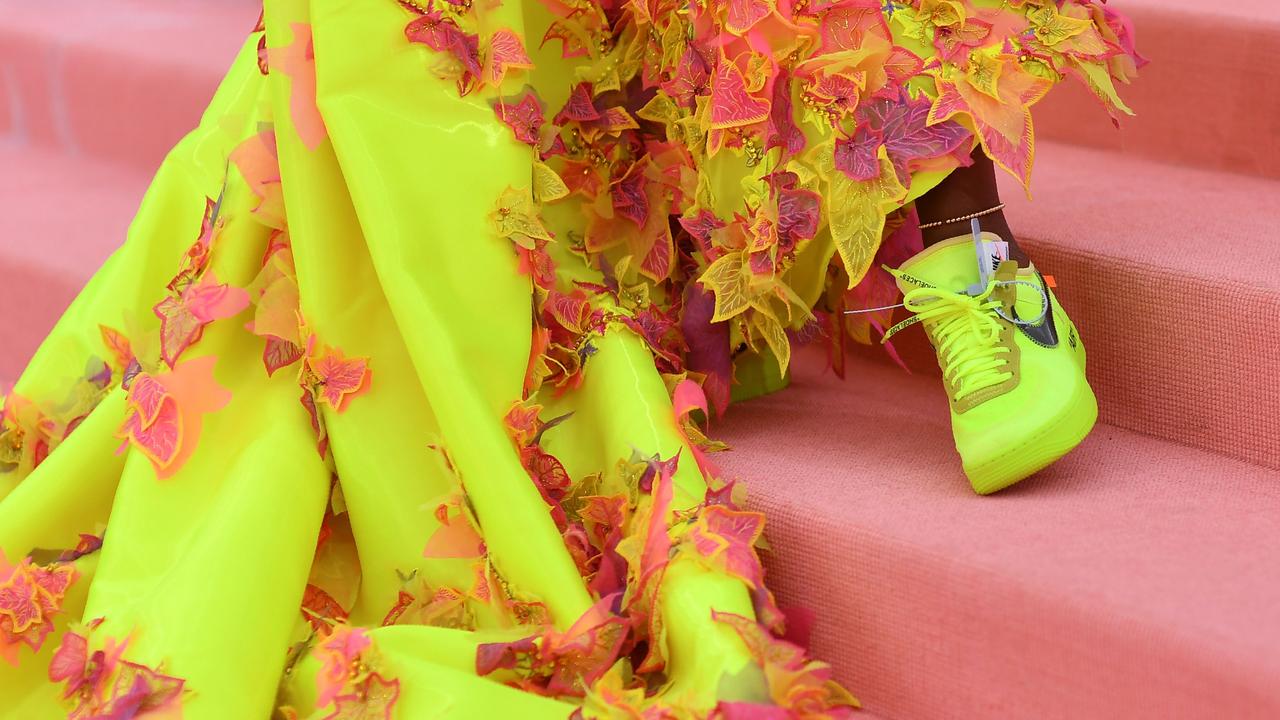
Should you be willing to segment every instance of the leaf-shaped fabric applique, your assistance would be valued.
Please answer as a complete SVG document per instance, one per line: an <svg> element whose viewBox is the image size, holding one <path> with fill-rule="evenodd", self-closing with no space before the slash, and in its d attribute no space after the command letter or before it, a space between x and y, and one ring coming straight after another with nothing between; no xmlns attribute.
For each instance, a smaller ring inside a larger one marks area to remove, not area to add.
<svg viewBox="0 0 1280 720"><path fill-rule="evenodd" d="M461 509L447 504L443 504L438 507L435 515L440 524L430 537L423 551L423 557L438 559L457 558L476 558L484 555L485 547L482 538ZM456 508L454 512L450 512L451 508Z"/></svg>
<svg viewBox="0 0 1280 720"><path fill-rule="evenodd" d="M315 584L308 584L305 589L300 609L303 619L317 632L322 632L333 623L345 621L348 616L347 611L327 592Z"/></svg>
<svg viewBox="0 0 1280 720"><path fill-rule="evenodd" d="M772 100L770 110L768 134L766 144L766 150L776 147L784 148L784 156L797 154L803 150L807 143L807 137L796 123L793 109L792 94L793 81L791 75L785 71L781 71L774 82Z"/></svg>
<svg viewBox="0 0 1280 720"><path fill-rule="evenodd" d="M623 130L636 129L640 126L626 109L621 107L611 107L602 111L597 119L582 124L587 127L599 132L609 134L616 134Z"/></svg>
<svg viewBox="0 0 1280 720"><path fill-rule="evenodd" d="M711 237L713 232L726 227L726 223L719 219L711 212L705 209L698 209L695 213L682 216L677 220L682 228L692 236L704 253L709 253L711 246Z"/></svg>
<svg viewBox="0 0 1280 720"><path fill-rule="evenodd" d="M212 373L217 357L205 356L180 363L169 372L151 376L140 374L136 377L127 401L130 411L116 436L129 441L153 463L159 479L171 477L195 451L200 435L203 415L222 409L230 400L232 395L217 383ZM157 399L159 404L150 421L146 418ZM148 380L158 383L164 391L155 390Z"/></svg>
<svg viewBox="0 0 1280 720"><path fill-rule="evenodd" d="M1119 96L1108 68L1104 63L1091 61L1078 61L1072 63L1072 67L1078 72L1092 92L1101 100L1114 120L1121 115L1134 115L1133 111L1127 106Z"/></svg>
<svg viewBox="0 0 1280 720"><path fill-rule="evenodd" d="M432 9L409 23L405 29L406 38L411 42L423 44L438 52L446 53L454 65L445 75L456 80L460 94L466 95L483 73L480 55L478 34L464 32L452 18L445 17L441 11Z"/></svg>
<svg viewBox="0 0 1280 720"><path fill-rule="evenodd" d="M370 674L363 684L354 692L339 696L336 700L335 711L324 720L391 720L394 716L394 708L400 693L399 680L386 680L376 672Z"/></svg>
<svg viewBox="0 0 1280 720"><path fill-rule="evenodd" d="M559 174L572 194L580 194L589 199L596 199L606 186L606 180L601 169L593 163L584 161L566 160Z"/></svg>
<svg viewBox="0 0 1280 720"><path fill-rule="evenodd" d="M890 83L900 86L905 84L912 78L919 74L923 68L924 60L908 50L895 45L888 56L883 62L883 68Z"/></svg>
<svg viewBox="0 0 1280 720"><path fill-rule="evenodd" d="M176 364L180 355L200 338L205 325L186 307L181 298L169 296L165 298L152 309L155 315L160 318L161 358L171 368Z"/></svg>
<svg viewBox="0 0 1280 720"><path fill-rule="evenodd" d="M180 678L163 674L143 665L121 660L118 672L107 696L106 706L98 717L123 720L127 718L177 718L181 716L180 703L186 681Z"/></svg>
<svg viewBox="0 0 1280 720"><path fill-rule="evenodd" d="M328 347L309 357L305 361L308 369L315 379L316 398L340 413L345 411L351 400L363 394L369 390L371 376L367 358L346 358L339 348Z"/></svg>
<svg viewBox="0 0 1280 720"><path fill-rule="evenodd" d="M561 125L571 122L590 122L600 119L601 115L594 102L592 87L589 83L578 83L572 90L565 104L553 120L554 124Z"/></svg>
<svg viewBox="0 0 1280 720"><path fill-rule="evenodd" d="M225 284L218 283L215 273L209 270L201 278L199 282L183 292L182 302L200 322L206 324L225 318L233 317L248 307L250 303L249 295L245 290Z"/></svg>
<svg viewBox="0 0 1280 720"><path fill-rule="evenodd" d="M787 252L794 250L796 245L806 240L810 240L818 234L818 226L822 217L822 196L811 190L799 190L787 186L778 192L778 239L780 250Z"/></svg>
<svg viewBox="0 0 1280 720"><path fill-rule="evenodd" d="M781 323L776 319L760 313L752 315L752 326L763 338L778 362L780 372L786 374L791 357L791 350L790 341Z"/></svg>
<svg viewBox="0 0 1280 720"><path fill-rule="evenodd" d="M884 240L868 272L856 286L843 294L843 304L838 310L859 310L854 314L834 316L838 329L843 329L860 344L869 345L874 341L870 330L875 329L882 335L892 324L893 306L901 296L894 277L883 266L897 267L922 250L922 239L918 226L918 218L909 221L895 220L896 229L892 230ZM886 342L885 347L891 358L901 362L891 342ZM874 308L888 308L872 312L864 312Z"/></svg>
<svg viewBox="0 0 1280 720"><path fill-rule="evenodd" d="M121 429L124 439L128 440L146 457L150 460L161 477L168 477L169 469L177 458L182 439L182 416L179 412L177 403L172 397L166 396L161 403L155 418L150 424L143 426L140 413L135 412L129 415Z"/></svg>
<svg viewBox="0 0 1280 720"><path fill-rule="evenodd" d="M884 98L875 98L859 107L858 116L881 139L901 183L905 186L910 183L910 174L915 168L917 162L941 157L956 151L971 137L970 131L957 122L950 120L930 121L931 102L925 97L913 101L904 95L897 102Z"/></svg>
<svg viewBox="0 0 1280 720"><path fill-rule="evenodd" d="M132 408L138 411L143 426L148 426L154 422L158 415L163 401L169 395L163 384L147 373L141 373L134 377L125 402Z"/></svg>
<svg viewBox="0 0 1280 720"><path fill-rule="evenodd" d="M535 92L530 88L514 98L502 98L493 102L494 112L499 119L511 129L516 139L531 146L536 147L540 145L542 128L544 124L544 111L541 103Z"/></svg>
<svg viewBox="0 0 1280 720"><path fill-rule="evenodd" d="M719 505L704 508L690 528L686 539L703 559L714 564L734 576L753 586L762 585L764 572L754 546L760 539L764 526L764 516L760 513L735 511Z"/></svg>
<svg viewBox="0 0 1280 720"><path fill-rule="evenodd" d="M0 624L0 630L17 634L23 633L32 627L41 617L40 607L37 602L37 587L27 573L15 571L7 579L0 583L0 620L8 619L8 623Z"/></svg>
<svg viewBox="0 0 1280 720"><path fill-rule="evenodd" d="M448 49L452 43L454 34L460 31L455 22L451 19L445 17L443 12L431 6L426 12L421 12L419 16L406 25L404 32L406 37L410 42L423 44L436 51L443 51Z"/></svg>
<svg viewBox="0 0 1280 720"><path fill-rule="evenodd" d="M640 272L656 282L660 282L668 278L674 268L674 253L673 240L669 232L659 232L643 259L639 268Z"/></svg>
<svg viewBox="0 0 1280 720"><path fill-rule="evenodd" d="M561 42L561 58L567 59L589 55L589 46L590 40L579 30L577 25L566 20L556 20L551 23L542 39L541 46L545 46L550 41L557 40Z"/></svg>
<svg viewBox="0 0 1280 720"><path fill-rule="evenodd" d="M735 709L723 713L725 717L762 718L786 717L849 718L853 709L859 706L858 701L832 679L833 671L826 663L806 661L803 648L776 637L764 626L752 618L712 610L712 620L732 628L745 645L766 679L766 699L759 705L744 702L732 703ZM774 709L783 711L781 716L766 714ZM751 685L758 692L756 676L752 676ZM729 703L721 703L719 707L722 712ZM730 676L724 683L733 683Z"/></svg>
<svg viewBox="0 0 1280 720"><path fill-rule="evenodd" d="M552 629L513 642L483 643L477 647L475 670L478 675L485 676L500 670L512 670L520 679L519 688L551 696L580 695L586 687L593 685L617 660L627 636L629 621L608 611L615 599L607 596L599 601L562 633Z"/></svg>
<svg viewBox="0 0 1280 720"><path fill-rule="evenodd" d="M215 274L211 271L205 273L196 284L190 286L178 297L167 297L155 306L153 311L161 319L161 357L172 369L182 353L201 338L204 327L213 321L234 316L248 307L250 300L248 293L242 289L218 283Z"/></svg>
<svg viewBox="0 0 1280 720"><path fill-rule="evenodd" d="M504 426L508 434L519 448L526 447L533 442L541 426L539 415L543 406L530 400L513 403L503 418Z"/></svg>
<svg viewBox="0 0 1280 720"><path fill-rule="evenodd" d="M686 361L690 370L704 374L703 389L718 418L723 415L730 401L732 378L732 359L729 336L729 324L712 322L715 305L714 296L696 283L688 283L685 288L681 329L687 345Z"/></svg>
<svg viewBox="0 0 1280 720"><path fill-rule="evenodd" d="M584 292L580 290L575 290L568 294L552 289L543 304L543 311L554 319L555 323L574 334L583 333L590 313L589 302Z"/></svg>
<svg viewBox="0 0 1280 720"><path fill-rule="evenodd" d="M534 202L539 204L551 202L562 198L568 195L570 190L561 177L550 167L544 163L535 161L533 165L533 177L532 190Z"/></svg>
<svg viewBox="0 0 1280 720"><path fill-rule="evenodd" d="M229 155L229 162L236 167L260 202L251 212L256 219L271 228L282 229L286 227L285 209L274 129L269 128L242 141Z"/></svg>
<svg viewBox="0 0 1280 720"><path fill-rule="evenodd" d="M672 394L672 405L673 413L678 422L682 422L695 410L701 410L704 415L708 414L708 406L705 394L701 387L691 379L686 378L677 384Z"/></svg>
<svg viewBox="0 0 1280 720"><path fill-rule="evenodd" d="M1034 136L1030 107L1040 100L1053 85L1052 81L1032 75L1021 69L1013 56L1002 56L1005 66L998 85L999 100L982 93L963 77L954 82L938 80L940 93L929 112L928 123L935 125L962 113L972 117L977 134L987 153L996 163L1019 179L1025 187L1029 186L1030 174L1034 161Z"/></svg>
<svg viewBox="0 0 1280 720"><path fill-rule="evenodd" d="M534 248L528 249L520 246L516 248L520 261L518 272L527 275L531 275L535 285L544 290L549 290L555 287L556 279L556 265L547 250L545 241L539 241Z"/></svg>
<svg viewBox="0 0 1280 720"><path fill-rule="evenodd" d="M307 413L313 430L317 438L317 450L322 458L326 457L329 443L327 429L319 410L314 393L308 388L304 387L299 400Z"/></svg>
<svg viewBox="0 0 1280 720"><path fill-rule="evenodd" d="M673 392L672 403L678 432L691 451L699 470L705 479L720 476L719 469L709 458L705 449L706 439L691 416L693 410L700 410L704 417L711 418L707 397L703 388L691 379L687 378L678 383ZM678 457L671 461L670 472L674 473L674 464Z"/></svg>
<svg viewBox="0 0 1280 720"><path fill-rule="evenodd" d="M870 128L866 123L858 125L852 137L838 137L835 141L833 148L835 168L854 181L867 181L879 176L880 166L878 151L882 143L881 135Z"/></svg>
<svg viewBox="0 0 1280 720"><path fill-rule="evenodd" d="M631 687L625 682L620 668L613 668L586 691L579 714L585 718L602 718L622 720L659 720L679 717L675 710L656 698L648 698L643 687ZM717 714L713 711L709 716L718 720L749 720L753 719Z"/></svg>
<svg viewBox="0 0 1280 720"><path fill-rule="evenodd" d="M648 164L642 161L632 165L624 176L611 186L612 207L615 213L631 221L638 228L644 228L649 219L649 203L646 191L645 167Z"/></svg>
<svg viewBox="0 0 1280 720"><path fill-rule="evenodd" d="M265 32L258 40L257 55L257 63L260 74L266 77L269 73L269 50L267 46Z"/></svg>
<svg viewBox="0 0 1280 720"><path fill-rule="evenodd" d="M114 367L121 372L131 364L135 358L130 341L123 333L107 326L99 325L100 332L103 342L114 361Z"/></svg>
<svg viewBox="0 0 1280 720"><path fill-rule="evenodd" d="M48 676L51 682L56 683L68 682L67 698L80 691L88 660L88 641L84 635L68 630L63 636L60 644L50 661Z"/></svg>
<svg viewBox="0 0 1280 720"><path fill-rule="evenodd" d="M312 656L318 660L321 666L316 677L316 688L317 692L316 707L324 707L332 703L346 691L349 683L365 679L352 671L359 663L363 654L373 645L365 629L351 626L344 623L338 623L330 628L328 633L315 644L311 651Z"/></svg>
<svg viewBox="0 0 1280 720"><path fill-rule="evenodd" d="M882 147L880 154L881 171L878 178L861 182L852 180L837 170L828 175L828 192L826 197L829 228L834 242L850 278L849 287L856 285L864 276L881 241L886 212L902 202L907 194L885 152Z"/></svg>
<svg viewBox="0 0 1280 720"><path fill-rule="evenodd" d="M660 84L661 89L674 101L686 109L693 107L696 98L707 94L711 87L711 65L699 50L690 43L686 49L669 80Z"/></svg>
<svg viewBox="0 0 1280 720"><path fill-rule="evenodd" d="M749 281L746 273L744 254L740 251L725 254L710 265L697 280L715 295L715 310L711 322L726 320L739 314L750 306L750 298L748 292Z"/></svg>
<svg viewBox="0 0 1280 720"><path fill-rule="evenodd" d="M747 91L745 78L735 63L722 56L716 67L711 86L710 129L724 129L755 124L766 120L769 116L770 106L768 102L752 96Z"/></svg>
<svg viewBox="0 0 1280 720"><path fill-rule="evenodd" d="M963 0L919 0L918 16L925 22L936 27L943 27L962 23L967 16Z"/></svg>
<svg viewBox="0 0 1280 720"><path fill-rule="evenodd" d="M299 294L291 252L286 244L267 256L263 267L247 289L254 307L253 320L245 327L256 335L267 338L274 337L296 345L301 342L299 320Z"/></svg>
<svg viewBox="0 0 1280 720"><path fill-rule="evenodd" d="M671 521L670 516L675 487L674 474L678 466L679 453L666 461L651 462L651 469L656 466L651 488L651 500L638 533L627 537L619 547L619 552L628 558L631 577L629 584L634 587L631 598L631 614L647 621L650 644L648 654L637 668L638 672L660 670L665 663L662 643L657 641L662 636L663 626L662 614L657 607L659 590L670 560L673 543L669 529ZM634 550L626 550L623 546L633 546Z"/></svg>
<svg viewBox="0 0 1280 720"><path fill-rule="evenodd" d="M315 56L311 25L303 23L290 23L293 39L291 43L283 47L268 49L268 64L280 73L290 78L291 84L289 97L290 115L296 133L308 150L315 150L324 141L328 134L316 101L316 79Z"/></svg>
<svg viewBox="0 0 1280 720"><path fill-rule="evenodd" d="M532 198L530 188L520 189L508 187L499 198L496 208L490 215L490 219L499 236L506 238L527 249L535 248L537 240L551 241L554 237L543 225L538 213L538 209Z"/></svg>
<svg viewBox="0 0 1280 720"><path fill-rule="evenodd" d="M999 99L998 89L999 79L1003 71L1004 64L998 55L993 52L984 51L971 53L966 74L968 83L981 92L994 98Z"/></svg>
<svg viewBox="0 0 1280 720"><path fill-rule="evenodd" d="M863 48L867 33L874 33L883 38L888 38L890 34L882 10L883 0L856 0L852 2L839 2L833 7L822 12L820 30L821 43L816 53L818 56L847 51L856 51Z"/></svg>
<svg viewBox="0 0 1280 720"><path fill-rule="evenodd" d="M528 69L534 66L525 49L520 37L511 29L503 28L494 32L489 39L488 52L486 52L483 79L490 87L499 87L510 69Z"/></svg>
<svg viewBox="0 0 1280 720"><path fill-rule="evenodd" d="M637 117L666 126L674 123L681 115L680 110L673 99L663 92L655 93L644 106L637 111Z"/></svg>
<svg viewBox="0 0 1280 720"><path fill-rule="evenodd" d="M29 564L29 571L33 580L41 592L48 597L60 600L67 590L80 575L74 565L64 562L48 566ZM82 536L81 543L85 542L84 537L96 540L93 536Z"/></svg>
<svg viewBox="0 0 1280 720"><path fill-rule="evenodd" d="M273 375L276 371L289 366L298 361L303 355L303 350L297 343L274 336L267 336L263 354L263 363L269 376Z"/></svg>
<svg viewBox="0 0 1280 720"><path fill-rule="evenodd" d="M936 28L934 44L940 58L949 62L961 62L970 51L986 43L992 32L992 23L977 19L967 19L962 23Z"/></svg>
<svg viewBox="0 0 1280 720"><path fill-rule="evenodd" d="M774 11L774 0L728 0L725 21L725 28L731 33L741 36Z"/></svg>
<svg viewBox="0 0 1280 720"><path fill-rule="evenodd" d="M1031 22L1032 28L1036 41L1047 47L1054 47L1088 31L1093 27L1089 20L1073 18L1059 12L1053 5L1027 11L1027 19Z"/></svg>
<svg viewBox="0 0 1280 720"><path fill-rule="evenodd" d="M388 626L397 624L401 618L416 599L411 593L401 590L398 595L396 603L391 608L384 617L380 624L382 626Z"/></svg>

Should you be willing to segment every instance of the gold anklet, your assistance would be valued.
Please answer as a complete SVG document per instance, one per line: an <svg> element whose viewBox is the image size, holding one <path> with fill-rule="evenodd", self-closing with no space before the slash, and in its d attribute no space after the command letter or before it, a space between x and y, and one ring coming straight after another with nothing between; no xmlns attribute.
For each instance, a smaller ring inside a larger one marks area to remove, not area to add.
<svg viewBox="0 0 1280 720"><path fill-rule="evenodd" d="M918 227L922 229L932 228L963 221L970 220L985 216L1000 211L1005 208L1005 204L1001 203L988 209L962 216L946 220L920 224Z"/></svg>

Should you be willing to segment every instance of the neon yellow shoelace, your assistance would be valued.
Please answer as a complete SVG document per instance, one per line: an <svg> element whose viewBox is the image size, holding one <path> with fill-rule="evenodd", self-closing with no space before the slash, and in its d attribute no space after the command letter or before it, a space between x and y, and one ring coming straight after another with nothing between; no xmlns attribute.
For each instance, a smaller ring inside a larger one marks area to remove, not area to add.
<svg viewBox="0 0 1280 720"><path fill-rule="evenodd" d="M953 400L958 401L977 391L1003 383L1013 376L1007 368L1009 348L999 343L1002 326L1001 301L991 299L991 295L1001 283L992 278L983 292L975 296L931 287L916 288L905 293L903 305L914 316L895 325L885 333L882 342L909 326L923 322L932 335L945 378L954 391Z"/></svg>

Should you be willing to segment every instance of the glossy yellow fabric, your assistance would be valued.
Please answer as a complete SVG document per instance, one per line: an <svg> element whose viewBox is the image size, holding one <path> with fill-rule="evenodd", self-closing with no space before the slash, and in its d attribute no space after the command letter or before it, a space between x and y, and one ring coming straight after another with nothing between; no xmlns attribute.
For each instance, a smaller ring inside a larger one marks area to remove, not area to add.
<svg viewBox="0 0 1280 720"><path fill-rule="evenodd" d="M483 98L465 98L424 72L423 56L401 46L403 15L393 3L269 3L269 27L314 24L320 104L332 143L310 152L289 132L276 133L291 236L304 315L326 342L372 358L372 390L326 421L359 561L358 597L350 621L377 625L396 599L402 573L456 580L457 562L423 560L423 547L437 526L433 502L458 486L431 442L446 445L478 516L492 560L521 592L545 602L563 627L587 610L592 600L500 422L511 403L519 399L529 351L531 290L507 241L492 236L486 218L503 187L528 181L528 158L511 145ZM316 451L291 372L268 378L261 366L261 341L234 322L218 322L184 358L217 355L216 380L234 394L230 406L206 417L197 452L174 477L162 481L138 452L116 453L124 392L115 388L79 429L0 503L0 549L14 559L37 547L74 547L78 533L110 526L96 571L86 566L66 609L87 619L105 617L102 632L133 637L129 657L185 679L193 691L184 702L185 718L256 718L271 714L289 643L304 634L298 611L329 489L330 473ZM227 176L223 215L231 218L211 266L224 283L247 286L256 273L269 230L249 216L257 201L226 157L265 120L290 126L288 77L258 74L255 42L248 42L196 130L178 145L160 170L124 245L91 281L46 340L14 391L30 397L59 396L81 376L86 356L103 355L98 326L145 321L198 228L205 197L217 197ZM553 450L575 477L608 466L639 448L667 457L681 448L667 390L638 338L618 331L602 341L584 386L556 402L556 414L572 411ZM566 717L571 707L474 677L474 643L460 631L421 627L422 640L400 627L374 631L379 650L403 682L398 718ZM720 673L740 669L749 657L731 631L711 624L709 607L750 615L752 606L741 584L695 567L673 572L667 588L674 690L711 701ZM59 688L43 678L56 640L16 669L0 665L0 717L60 717ZM706 488L690 461L678 470L680 504L694 506Z"/></svg>

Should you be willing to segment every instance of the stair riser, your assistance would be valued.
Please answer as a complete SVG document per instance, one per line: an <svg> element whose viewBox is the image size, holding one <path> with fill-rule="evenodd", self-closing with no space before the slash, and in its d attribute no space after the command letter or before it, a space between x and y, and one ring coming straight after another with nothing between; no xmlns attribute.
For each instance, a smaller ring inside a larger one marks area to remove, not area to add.
<svg viewBox="0 0 1280 720"><path fill-rule="evenodd" d="M170 148L197 123L232 57L229 32L167 27L155 32L144 17L130 33L147 46L145 54L121 51L118 47L102 47L86 40L33 31L20 24L7 28L0 24L0 140L59 150L70 155L114 162L136 169L151 170L161 162ZM254 18L245 19L245 36ZM195 48L190 45L191 36L201 40Z"/></svg>
<svg viewBox="0 0 1280 720"><path fill-rule="evenodd" d="M1104 257L1065 250L1049 243L1026 242L1041 265L1052 268L1060 286L1058 294L1076 322L1089 353L1089 376L1099 398L1101 420L1109 424L1280 469L1280 320L1280 294L1203 276L1178 276L1165 269L1138 265L1118 268Z"/></svg>
<svg viewBox="0 0 1280 720"><path fill-rule="evenodd" d="M1137 83L1119 88L1122 96L1136 113L1136 117L1122 119L1120 132L1115 130L1100 105L1080 82L1071 79L1048 96L1034 111L1038 137L1114 150L1159 161L1280 179L1280 69L1274 60L1280 45L1280 25L1274 13L1261 15L1254 24L1226 18L1207 23L1202 17L1175 9L1138 6L1131 9L1117 2L1135 21L1139 48L1152 62L1141 71Z"/></svg>

